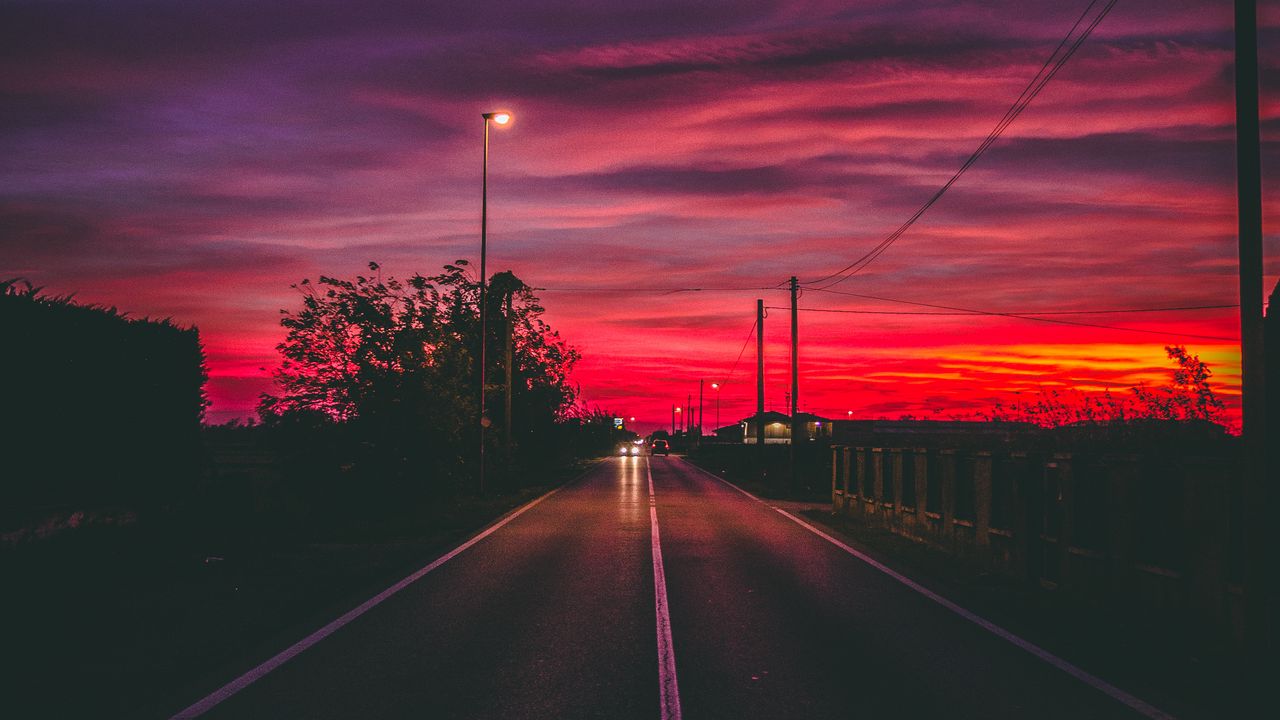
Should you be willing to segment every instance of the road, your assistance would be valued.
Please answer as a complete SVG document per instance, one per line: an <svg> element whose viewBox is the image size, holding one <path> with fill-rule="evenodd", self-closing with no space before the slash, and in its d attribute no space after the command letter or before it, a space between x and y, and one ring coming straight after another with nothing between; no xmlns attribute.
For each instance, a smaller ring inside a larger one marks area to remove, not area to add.
<svg viewBox="0 0 1280 720"><path fill-rule="evenodd" d="M1095 679L1040 657L885 573L782 513L677 458L609 458L577 481L544 497L383 599L371 602L250 677L241 678L185 713L216 718L850 718L1144 718Z"/></svg>

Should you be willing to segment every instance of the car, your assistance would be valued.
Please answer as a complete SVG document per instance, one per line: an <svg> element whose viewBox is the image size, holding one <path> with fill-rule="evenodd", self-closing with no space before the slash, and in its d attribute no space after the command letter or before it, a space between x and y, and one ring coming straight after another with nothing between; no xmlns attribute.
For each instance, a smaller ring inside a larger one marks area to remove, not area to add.
<svg viewBox="0 0 1280 720"><path fill-rule="evenodd" d="M618 456L638 456L641 452L641 446L633 443L625 443L619 446L618 451Z"/></svg>
<svg viewBox="0 0 1280 720"><path fill-rule="evenodd" d="M654 439L650 448L650 454L653 455L661 454L669 457L670 449L668 441L663 439Z"/></svg>

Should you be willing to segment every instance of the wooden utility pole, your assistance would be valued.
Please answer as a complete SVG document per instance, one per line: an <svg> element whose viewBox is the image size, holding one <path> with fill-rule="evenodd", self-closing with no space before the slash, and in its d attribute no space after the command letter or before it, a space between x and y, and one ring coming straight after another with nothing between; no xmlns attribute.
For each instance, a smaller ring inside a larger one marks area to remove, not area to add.
<svg viewBox="0 0 1280 720"><path fill-rule="evenodd" d="M1258 58L1256 0L1235 0L1235 60L1240 317L1241 323L1243 485L1248 559L1244 602L1247 640L1258 661L1268 659L1272 642L1271 611L1268 606L1272 577L1265 526L1270 505L1267 496L1265 457L1265 364L1262 308L1263 290L1262 284L1263 264Z"/></svg>
<svg viewBox="0 0 1280 720"><path fill-rule="evenodd" d="M703 427L704 419L703 415L704 387L704 379L699 379L699 395L697 431L697 444L700 445L703 434Z"/></svg>
<svg viewBox="0 0 1280 720"><path fill-rule="evenodd" d="M790 435L789 472L788 483L794 486L795 480L795 467L796 445L799 439L797 415L798 411L798 315L797 311L798 295L798 279L793 275L790 279L791 317L791 381L790 404Z"/></svg>
<svg viewBox="0 0 1280 720"><path fill-rule="evenodd" d="M758 452L761 457L759 466L762 472L764 467L763 461L764 433L763 417L764 409L764 303L763 299L757 299L757 395L755 427L756 442L759 448Z"/></svg>

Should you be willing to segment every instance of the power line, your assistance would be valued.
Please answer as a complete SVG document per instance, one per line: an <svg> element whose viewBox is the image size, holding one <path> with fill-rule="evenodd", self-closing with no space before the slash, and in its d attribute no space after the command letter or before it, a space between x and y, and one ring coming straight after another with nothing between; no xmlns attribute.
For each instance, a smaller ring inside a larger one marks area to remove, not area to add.
<svg viewBox="0 0 1280 720"><path fill-rule="evenodd" d="M954 174L919 208L901 225L864 255L839 270L805 284L811 286L831 287L842 282L862 270L881 255L924 215L995 142L1026 108L1073 55L1107 14L1111 11L1118 0L1110 0L1073 41L1072 37L1100 0L1092 0L997 124Z"/></svg>
<svg viewBox="0 0 1280 720"><path fill-rule="evenodd" d="M1238 304L1216 305L1149 308L1092 310L1048 311L1007 311L991 312L969 311L904 311L804 308L800 311L851 314L876 315L935 316L961 316L994 314L1001 315L1038 316L1117 314L1171 312L1176 311L1191 311L1239 308ZM787 309L780 306L769 306L769 309Z"/></svg>
<svg viewBox="0 0 1280 720"><path fill-rule="evenodd" d="M847 315L931 315L937 318L962 318L967 315L1025 315L1032 316L1057 315L1098 315L1108 313L1159 313L1166 310L1216 310L1222 307L1239 307L1239 305L1206 305L1197 307L1161 307L1161 309L1137 310L1063 310L1058 313L968 313L968 311L958 310L951 314L946 311L910 310L860 310L828 309L828 307L801 307L802 313L839 313ZM771 305L768 310L785 310L785 306Z"/></svg>
<svg viewBox="0 0 1280 720"><path fill-rule="evenodd" d="M998 314L1005 311L998 311L976 310L937 304L920 302L847 291L814 288L814 290L831 294L870 300L968 313L987 314ZM1126 309L1113 309L1078 311L1036 311L1018 312L1012 314L1033 315L1072 314L1103 314L1133 312L1152 312L1182 310L1217 309L1238 308L1239 304L1222 304L1218 305L1208 305L1146 308Z"/></svg>
<svg viewBox="0 0 1280 720"><path fill-rule="evenodd" d="M736 360L734 362L729 372L721 382L727 384L728 380L732 377L745 351L756 331L758 323L754 320L752 326Z"/></svg>
<svg viewBox="0 0 1280 720"><path fill-rule="evenodd" d="M1217 305L1183 306L1146 308L1113 309L1091 310L1057 311L1043 311L1021 312L1016 314L1041 316L1058 315L1087 315L1110 314L1147 313L1228 309L1238 308L1239 304L1223 304Z"/></svg>
<svg viewBox="0 0 1280 720"><path fill-rule="evenodd" d="M697 287L651 287L635 286L633 287L537 287L532 289L537 291L550 292L561 292L615 294L647 294L666 295L693 292L734 292L761 291L786 289L767 286L719 286Z"/></svg>
<svg viewBox="0 0 1280 720"><path fill-rule="evenodd" d="M1181 337L1236 342L1239 338L1234 338L1179 332L1140 329L1056 319L1039 316L1050 313L1026 313L996 312L929 303L911 301L832 290L821 291L842 295L893 303L903 304L949 311L962 315L979 315L1011 318L1037 322L1147 334L1172 337ZM872 311L863 311L813 308L804 310L811 312L824 312L858 314L868 314ZM1138 312L1152 312L1161 310L1156 308L1142 308ZM1189 306L1199 309L1220 309L1213 306ZM919 313L934 315L943 313ZM887 314L888 311L879 311Z"/></svg>

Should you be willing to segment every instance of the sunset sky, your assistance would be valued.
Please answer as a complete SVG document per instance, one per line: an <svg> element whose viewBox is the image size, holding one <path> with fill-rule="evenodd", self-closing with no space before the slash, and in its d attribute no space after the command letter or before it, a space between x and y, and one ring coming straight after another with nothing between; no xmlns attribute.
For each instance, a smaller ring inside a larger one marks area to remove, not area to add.
<svg viewBox="0 0 1280 720"><path fill-rule="evenodd" d="M912 215L982 141L1088 5L1088 1L938 2L929 1L611 2L348 2L0 0L0 279L23 277L51 292L199 327L208 356L211 423L250 415L278 360L279 310L300 304L291 284L320 274L353 277L375 260L391 275L428 274L479 251L482 111L510 109L516 121L491 135L489 264L540 288L548 322L585 356L575 374L584 403L638 418L642 430L669 424L671 408L707 381L706 426L716 420L711 382L721 382L720 423L741 419L754 407L754 340L734 366L753 326L756 297L774 307L765 323L768 407L784 410L788 365L787 293L774 286L823 277L858 259ZM1156 331L1143 333L985 316L814 312L820 310L936 312L843 293L1009 313L1233 305L1237 299L1231 1L1121 0L1064 68L967 174L877 261L827 292L808 290L801 296L800 408L833 417L935 417L971 413L1037 388L1119 389L1167 377L1166 344L1183 344L1210 363L1233 416L1238 416L1238 313L1233 309L1052 316L1062 320ZM1274 233L1280 176L1280 11L1263 2L1261 44L1267 291L1280 277L1280 237Z"/></svg>

